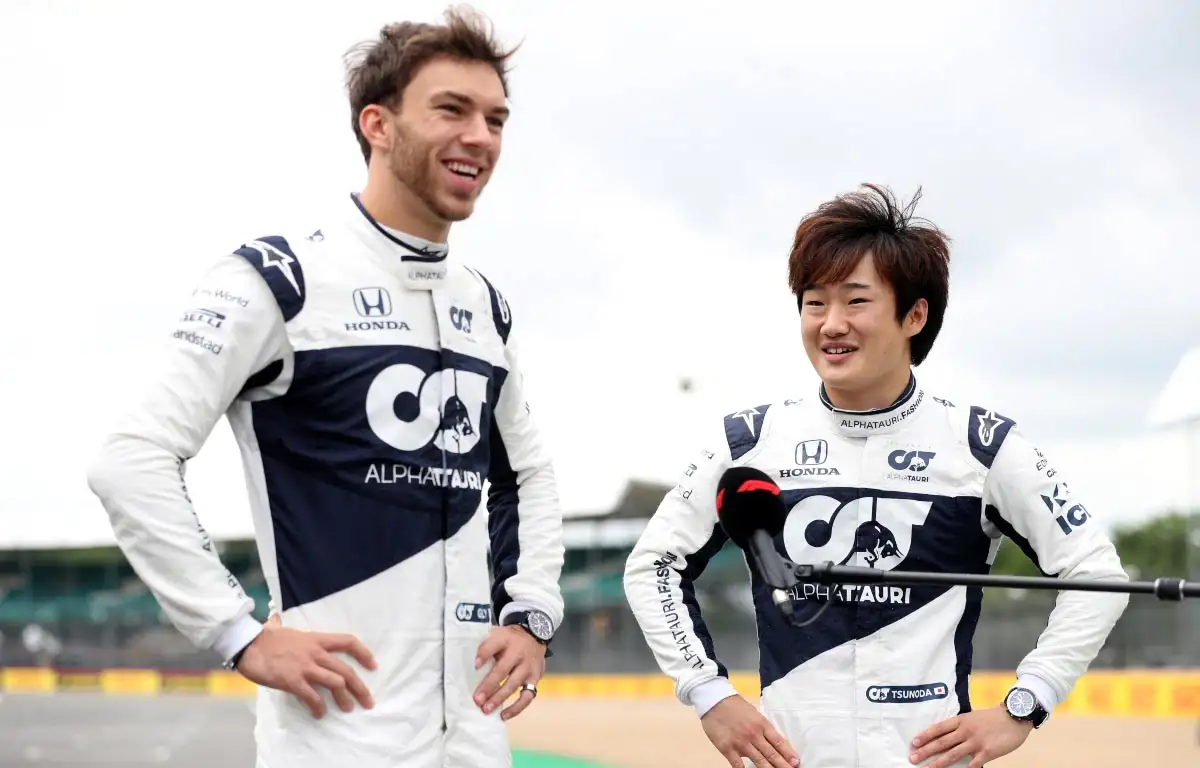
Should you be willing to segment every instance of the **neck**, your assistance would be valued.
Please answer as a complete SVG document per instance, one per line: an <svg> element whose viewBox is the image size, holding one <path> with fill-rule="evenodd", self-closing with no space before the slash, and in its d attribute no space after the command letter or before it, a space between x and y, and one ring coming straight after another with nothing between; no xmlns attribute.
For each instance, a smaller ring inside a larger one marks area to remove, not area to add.
<svg viewBox="0 0 1200 768"><path fill-rule="evenodd" d="M843 389L824 384L824 388L829 401L836 409L855 412L864 412L889 408L903 395L909 386L912 378L912 371L906 367L897 371L878 383L866 389L858 390Z"/></svg>
<svg viewBox="0 0 1200 768"><path fill-rule="evenodd" d="M405 185L390 172L370 172L366 186L358 197L366 211L381 225L436 243L447 243L451 223L438 217Z"/></svg>

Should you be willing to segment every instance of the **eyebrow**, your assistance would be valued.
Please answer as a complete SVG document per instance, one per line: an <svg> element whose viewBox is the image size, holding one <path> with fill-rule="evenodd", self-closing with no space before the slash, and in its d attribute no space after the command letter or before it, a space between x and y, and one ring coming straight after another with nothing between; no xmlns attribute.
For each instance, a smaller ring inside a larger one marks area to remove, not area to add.
<svg viewBox="0 0 1200 768"><path fill-rule="evenodd" d="M868 284L857 282L850 282L837 285L837 289L842 290L869 290L873 287ZM804 290L821 290L826 289L822 286L811 284Z"/></svg>
<svg viewBox="0 0 1200 768"><path fill-rule="evenodd" d="M450 98L465 104L474 104L474 100L465 94L454 91L442 91L434 95L434 98ZM501 115L506 117L510 115L510 111L508 107L504 106L495 106L489 112L494 115Z"/></svg>

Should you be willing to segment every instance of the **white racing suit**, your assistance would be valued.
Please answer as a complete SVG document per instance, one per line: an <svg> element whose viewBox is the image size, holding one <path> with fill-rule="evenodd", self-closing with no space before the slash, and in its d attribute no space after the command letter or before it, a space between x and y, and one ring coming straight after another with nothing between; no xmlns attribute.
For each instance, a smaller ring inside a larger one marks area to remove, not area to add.
<svg viewBox="0 0 1200 768"><path fill-rule="evenodd" d="M734 692L695 598L695 581L727 540L714 511L718 479L731 466L749 466L767 473L779 484L788 513L783 531L773 539L780 553L798 564L825 562L892 570L987 574L1003 535L1012 538L1044 573L1067 579L1127 579L1112 543L1052 465L1005 416L981 407L955 405L924 393L913 378L906 393L889 409L864 413L837 412L823 395L751 408L727 416L651 519L627 561L624 589L660 669L675 680L677 697L700 715ZM826 613L808 626L796 629L785 621L755 569L749 569L759 640L762 711L800 753L804 768L884 768L910 766L911 739L932 724L972 709L968 688L974 634L981 607L981 589L956 586L795 586L792 603L798 622L807 621L824 604ZM1018 664L1017 677L1050 711L1065 698L1099 652L1129 599L1123 594L1063 592L1036 647ZM1000 701L977 702L990 708Z"/></svg>
<svg viewBox="0 0 1200 768"><path fill-rule="evenodd" d="M219 560L189 501L182 472L224 414L240 446L259 551L272 602L287 627L356 635L375 654L377 670L356 669L377 701L375 709L341 712L323 687L328 713L319 721L291 694L260 688L256 734L260 768L390 768L511 766L505 724L475 707L470 697L490 666L474 670L475 650L492 625L520 608L539 608L558 626L564 612L558 583L563 557L561 517L552 467L526 405L508 305L484 276L452 261L447 250L381 227L352 196L318 230L251 241L216 262L196 288L173 329L161 371L149 380L140 402L105 442L88 478L111 518L118 543L175 626L196 644L227 660L262 630L251 614L253 602Z"/></svg>

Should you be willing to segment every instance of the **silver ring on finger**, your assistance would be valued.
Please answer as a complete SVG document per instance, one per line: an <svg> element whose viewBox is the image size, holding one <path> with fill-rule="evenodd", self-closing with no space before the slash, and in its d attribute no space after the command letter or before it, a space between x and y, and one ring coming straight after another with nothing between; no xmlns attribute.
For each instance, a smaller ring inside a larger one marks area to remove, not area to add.
<svg viewBox="0 0 1200 768"><path fill-rule="evenodd" d="M520 689L522 692L526 691L530 692L536 699L538 692L536 685L528 683L523 683Z"/></svg>

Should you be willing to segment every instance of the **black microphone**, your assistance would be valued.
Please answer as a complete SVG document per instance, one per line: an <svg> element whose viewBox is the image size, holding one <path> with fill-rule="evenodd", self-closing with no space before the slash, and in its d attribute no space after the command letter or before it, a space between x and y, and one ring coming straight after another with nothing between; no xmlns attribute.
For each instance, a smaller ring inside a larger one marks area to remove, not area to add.
<svg viewBox="0 0 1200 768"><path fill-rule="evenodd" d="M782 531L787 514L778 485L765 472L747 467L737 467L727 470L720 479L716 496L716 507L719 523L734 544L749 553L761 578L772 590L772 600L790 622L792 618L793 608L789 590L799 582L794 569L787 563L774 546L773 537Z"/></svg>

